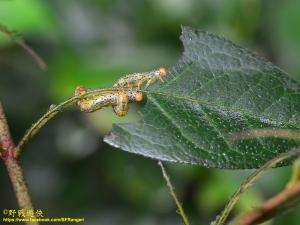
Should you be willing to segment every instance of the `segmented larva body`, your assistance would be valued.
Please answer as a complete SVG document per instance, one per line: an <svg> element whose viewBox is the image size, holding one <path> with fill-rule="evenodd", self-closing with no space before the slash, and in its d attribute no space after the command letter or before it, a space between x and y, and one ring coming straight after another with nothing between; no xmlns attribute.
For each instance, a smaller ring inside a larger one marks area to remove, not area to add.
<svg viewBox="0 0 300 225"><path fill-rule="evenodd" d="M120 117L125 116L127 114L128 110L128 105L129 101L128 97L125 92L119 92L117 96L116 97L116 103L113 107L113 109L116 115Z"/></svg>
<svg viewBox="0 0 300 225"><path fill-rule="evenodd" d="M94 112L105 107L115 104L116 100L116 94L113 92L108 92L110 93L100 94L96 94L83 99L77 102L77 104L80 108L81 111L88 112ZM81 95L86 93L87 91L87 89L85 87L79 86L75 88L75 96Z"/></svg>
<svg viewBox="0 0 300 225"><path fill-rule="evenodd" d="M140 90L141 86L146 82L145 89L147 89L149 85L153 84L154 83L159 80L163 81L162 77L167 75L167 73L168 73L166 68L159 68L158 70L154 70L149 72L137 73L129 74L122 77L115 83L113 87L122 87L135 89Z"/></svg>
<svg viewBox="0 0 300 225"><path fill-rule="evenodd" d="M142 92L136 91L120 91L117 96L116 104L113 107L113 109L116 115L120 117L124 116L127 114L129 105L128 103L135 102L139 102L143 100L143 96Z"/></svg>
<svg viewBox="0 0 300 225"><path fill-rule="evenodd" d="M90 97L85 98L77 102L78 106L79 106L81 111L88 112L94 112L98 110L108 106L112 106L114 111L116 115L121 117L126 115L128 111L129 105L128 103L133 102L138 102L142 101L143 97L143 93L136 91L113 91L108 93L102 94L96 94ZM87 90L83 87L82 86L78 86L75 90L75 94L76 96L84 94Z"/></svg>

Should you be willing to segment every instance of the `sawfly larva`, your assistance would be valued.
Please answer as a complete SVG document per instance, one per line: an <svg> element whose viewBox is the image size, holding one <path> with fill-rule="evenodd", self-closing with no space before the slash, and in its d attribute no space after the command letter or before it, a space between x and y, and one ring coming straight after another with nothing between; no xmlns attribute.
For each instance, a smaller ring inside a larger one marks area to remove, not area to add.
<svg viewBox="0 0 300 225"><path fill-rule="evenodd" d="M162 78L168 74L168 72L166 68L159 68L158 70L154 70L149 72L137 73L129 74L122 77L113 85L113 87L130 88L140 90L141 86L146 82L145 89L146 89L152 84L159 80L162 80L160 81L164 82Z"/></svg>
<svg viewBox="0 0 300 225"><path fill-rule="evenodd" d="M138 91L133 91L131 90L127 91L121 90L123 91L111 91L106 93L96 94L93 95L85 98L77 102L77 104L79 107L81 111L87 112L91 113L106 107L108 106L112 106L114 111L117 116L121 117L126 115L128 111L129 105L129 103L134 102L138 102L142 101L143 97L142 93ZM75 96L81 95L86 93L87 89L86 88L82 86L78 86L75 90Z"/></svg>

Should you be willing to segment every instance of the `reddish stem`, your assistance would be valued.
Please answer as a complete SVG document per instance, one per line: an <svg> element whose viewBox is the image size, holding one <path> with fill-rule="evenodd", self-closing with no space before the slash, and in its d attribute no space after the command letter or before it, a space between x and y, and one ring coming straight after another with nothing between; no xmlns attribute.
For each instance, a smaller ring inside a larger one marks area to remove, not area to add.
<svg viewBox="0 0 300 225"><path fill-rule="evenodd" d="M1 102L0 103L0 146L2 147L3 151L1 157L2 155L3 159L7 157L13 157L14 148L14 144L12 139L10 135L10 132L8 127L7 122L3 109Z"/></svg>
<svg viewBox="0 0 300 225"><path fill-rule="evenodd" d="M11 137L6 119L1 102L0 103L0 145L2 150L1 153L1 157L3 160L13 187L18 203L19 207L25 211L23 212L27 212L27 210L33 210L33 208L29 193L25 181L21 167L15 156L15 146ZM25 224L38 225L38 222L29 222Z"/></svg>
<svg viewBox="0 0 300 225"><path fill-rule="evenodd" d="M262 206L257 209L252 210L246 213L235 223L233 224L240 225L249 225L258 224L268 220L272 218L282 210L280 207L285 203L292 199L296 196L300 194L300 181L299 181L290 187L285 189L281 192L264 203L263 204Z"/></svg>

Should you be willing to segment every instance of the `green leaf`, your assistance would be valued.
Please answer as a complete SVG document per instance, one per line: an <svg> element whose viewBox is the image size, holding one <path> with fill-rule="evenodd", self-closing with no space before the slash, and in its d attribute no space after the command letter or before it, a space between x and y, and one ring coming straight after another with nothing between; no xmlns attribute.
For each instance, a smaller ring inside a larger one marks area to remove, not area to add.
<svg viewBox="0 0 300 225"><path fill-rule="evenodd" d="M275 138L262 138L232 142L228 140L228 134L256 128L280 128L299 129L300 113L300 84L271 63L244 48L216 35L184 26L181 37L184 47L184 53L178 64L172 68L166 82L162 84L156 84L146 91L147 101L142 111L143 119L137 123L119 125L115 124L110 135L105 138L105 142L123 150L160 160L202 165L206 167L240 169L245 168L257 168L280 153L290 150L298 144L294 141Z"/></svg>
<svg viewBox="0 0 300 225"><path fill-rule="evenodd" d="M53 31L54 28L53 23L54 22L52 13L49 4L43 1L35 0L25 0L27 1L19 0L11 0L5 1L1 0L0 3L0 18L1 24L6 25L9 29L19 31L24 35L40 33L47 33L49 36L49 30ZM0 41L2 42L2 38L0 35Z"/></svg>

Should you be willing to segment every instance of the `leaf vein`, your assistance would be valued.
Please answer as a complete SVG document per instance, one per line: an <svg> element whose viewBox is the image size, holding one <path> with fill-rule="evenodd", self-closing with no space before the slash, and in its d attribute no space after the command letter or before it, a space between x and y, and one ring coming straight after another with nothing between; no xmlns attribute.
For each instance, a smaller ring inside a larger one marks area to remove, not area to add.
<svg viewBox="0 0 300 225"><path fill-rule="evenodd" d="M195 148L208 153L208 154L212 154L208 150L201 148L195 143L187 136L182 132L179 125L174 122L174 120L166 111L162 106L162 105L158 103L155 99L156 98L150 97L150 99L157 107L162 113L173 125L181 135L184 138L195 147ZM184 152L186 152L185 150Z"/></svg>

